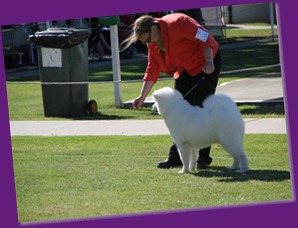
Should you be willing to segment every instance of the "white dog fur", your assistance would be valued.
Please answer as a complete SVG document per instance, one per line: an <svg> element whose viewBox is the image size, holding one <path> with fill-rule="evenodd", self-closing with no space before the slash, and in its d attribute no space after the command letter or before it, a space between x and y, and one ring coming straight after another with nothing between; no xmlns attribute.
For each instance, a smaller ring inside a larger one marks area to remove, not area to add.
<svg viewBox="0 0 298 228"><path fill-rule="evenodd" d="M248 169L248 161L243 149L244 126L244 122L240 113L235 103L227 95L211 95L204 100L203 104L203 108L191 105L185 100L180 92L174 89L167 87L154 91L153 96L156 102L158 111L163 117L173 139L176 143L183 166L182 170L178 172L181 174L189 172L195 168L199 149L207 147L214 143L219 143L226 149L233 158L233 165L228 169L237 169L237 172L246 172Z"/></svg>

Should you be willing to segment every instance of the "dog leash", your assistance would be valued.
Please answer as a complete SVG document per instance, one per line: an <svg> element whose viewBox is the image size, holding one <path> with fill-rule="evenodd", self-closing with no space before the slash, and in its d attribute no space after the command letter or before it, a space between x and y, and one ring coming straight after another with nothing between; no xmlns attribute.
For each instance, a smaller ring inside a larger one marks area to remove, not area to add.
<svg viewBox="0 0 298 228"><path fill-rule="evenodd" d="M183 97L184 98L188 96L201 82L205 79L207 75L205 74L200 80L200 81L195 84ZM209 75L207 76L213 76L211 75L213 74Z"/></svg>

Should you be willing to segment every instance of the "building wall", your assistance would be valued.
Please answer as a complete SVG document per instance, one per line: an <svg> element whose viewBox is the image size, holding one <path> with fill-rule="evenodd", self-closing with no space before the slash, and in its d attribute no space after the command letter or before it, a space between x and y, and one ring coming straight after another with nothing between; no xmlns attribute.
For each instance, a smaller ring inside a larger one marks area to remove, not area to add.
<svg viewBox="0 0 298 228"><path fill-rule="evenodd" d="M227 18L227 23L239 24L240 23L248 23L261 22L270 23L270 4L268 3L259 3L257 4L233 5L232 8L232 22L229 21L229 18ZM227 14L229 14L228 8L227 10ZM274 12L275 14L275 10L274 8Z"/></svg>

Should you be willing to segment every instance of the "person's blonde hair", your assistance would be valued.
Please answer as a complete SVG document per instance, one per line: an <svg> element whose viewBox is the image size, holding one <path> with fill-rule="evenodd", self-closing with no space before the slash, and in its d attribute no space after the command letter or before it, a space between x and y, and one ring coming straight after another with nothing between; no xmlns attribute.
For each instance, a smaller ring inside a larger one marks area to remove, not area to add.
<svg viewBox="0 0 298 228"><path fill-rule="evenodd" d="M121 44L122 50L124 50L137 41L141 35L145 33L150 32L151 28L151 26L155 24L158 25L158 24L155 18L149 15L143 15L136 20L133 26L132 31L128 38L125 39Z"/></svg>

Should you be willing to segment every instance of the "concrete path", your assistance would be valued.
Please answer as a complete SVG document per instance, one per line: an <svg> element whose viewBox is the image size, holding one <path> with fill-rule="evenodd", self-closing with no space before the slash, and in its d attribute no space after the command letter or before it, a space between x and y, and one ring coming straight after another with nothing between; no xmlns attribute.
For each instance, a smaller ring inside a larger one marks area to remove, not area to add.
<svg viewBox="0 0 298 228"><path fill-rule="evenodd" d="M216 94L223 94L227 95L233 99L237 104L246 104L269 103L276 103L281 104L284 102L283 97L284 97L283 92L283 82L280 73L272 73L270 74L262 75L233 81L231 82L225 83L217 87ZM153 97L147 97L144 103L144 106L151 106L155 103ZM130 100L126 102L124 104L125 107L131 107L133 100Z"/></svg>
<svg viewBox="0 0 298 228"><path fill-rule="evenodd" d="M71 136L80 135L84 136L93 135L154 135L169 134L167 127L165 125L163 120L103 120L81 121L72 121L11 121L10 123L12 136ZM283 93L282 78L279 74L275 73L266 75L238 80L222 85L217 88L217 93L222 93L228 95L237 103L272 103L283 104ZM286 122L284 118L272 118L270 119L245 119L246 130L245 133L247 134L270 133L274 134L281 133L286 134ZM155 102L150 96L146 101L146 105L151 105ZM131 100L126 103L131 106Z"/></svg>
<svg viewBox="0 0 298 228"><path fill-rule="evenodd" d="M217 87L216 93L222 93L227 95L231 97L235 102L239 104L248 103L252 104L253 103L283 103L283 82L280 73L272 73L270 74L262 75L233 81L228 83L225 83Z"/></svg>
<svg viewBox="0 0 298 228"><path fill-rule="evenodd" d="M73 136L80 135L84 136L95 135L152 135L169 134L168 130L163 120L95 120L91 121L10 121L11 136ZM282 77L277 73L269 74L235 81L221 85L217 89L217 93L222 93L228 95L237 103L270 103L274 102L279 104L283 104L283 88ZM245 119L246 134L270 133L274 134L281 133L286 134L286 122L284 118L271 118L269 119ZM25 77L34 74L38 74L38 69L34 68L27 71L7 71L7 78L12 78ZM257 45L264 42L269 42L266 40L248 42L222 45L220 49L236 48ZM97 67L100 65L111 64L110 61L104 62L90 63L90 67ZM146 55L132 60L123 60L126 61L146 61ZM150 97L146 100L145 105L151 105L154 103L153 99ZM131 106L131 101L127 101L126 106Z"/></svg>
<svg viewBox="0 0 298 228"><path fill-rule="evenodd" d="M95 120L93 121L11 121L10 124L12 136L85 136L108 135L106 136L115 135L125 135L129 136L142 135L144 136L149 135L157 135L170 134L163 120ZM280 134L278 133L286 134L286 123L284 118L256 119L251 118L249 119L245 119L245 134L260 134L262 133L267 134Z"/></svg>

